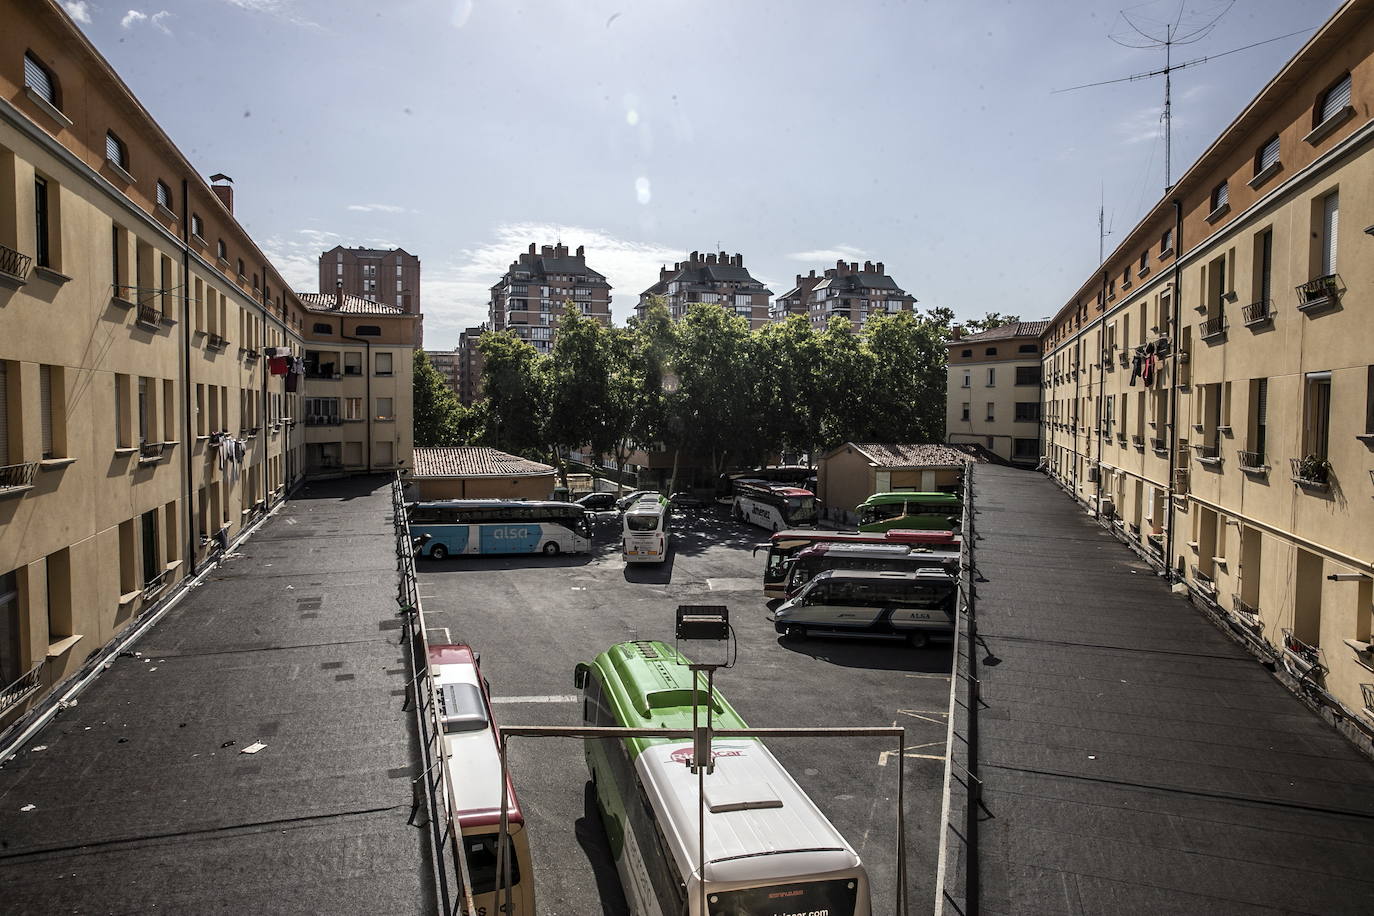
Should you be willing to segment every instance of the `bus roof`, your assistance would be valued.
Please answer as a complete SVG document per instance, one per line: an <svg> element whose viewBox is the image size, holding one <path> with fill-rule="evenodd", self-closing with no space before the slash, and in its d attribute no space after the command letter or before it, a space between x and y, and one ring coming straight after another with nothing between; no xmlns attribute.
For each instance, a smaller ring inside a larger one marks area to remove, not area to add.
<svg viewBox="0 0 1374 916"><path fill-rule="evenodd" d="M957 546L960 542L959 536L947 530L893 529L883 532L838 531L823 529L789 529L776 532L770 537L773 543L798 540L814 543L834 542L919 544L928 546L945 545Z"/></svg>
<svg viewBox="0 0 1374 916"><path fill-rule="evenodd" d="M584 511L584 507L574 502L547 500L485 499L451 499L447 500L430 500L408 503L410 507L484 508L510 508L553 507Z"/></svg>
<svg viewBox="0 0 1374 916"><path fill-rule="evenodd" d="M592 664L601 675L609 706L622 726L640 728L692 728L692 674L686 666L691 663L671 646L659 641L634 641L614 645L596 657ZM716 692L713 705L713 722L719 728L747 728L734 709ZM663 743L671 739L627 738L626 743L632 759L649 746Z"/></svg>
<svg viewBox="0 0 1374 916"><path fill-rule="evenodd" d="M907 502L916 502L946 505L957 505L963 500L959 494L942 492L895 491L871 494L859 507L888 504L899 504Z"/></svg>
<svg viewBox="0 0 1374 916"><path fill-rule="evenodd" d="M763 744L754 739L718 739L713 742L714 771L705 776L705 840L707 881L731 881L765 873L779 884L791 877L810 876L859 867L861 861L850 845ZM697 873L698 776L683 764L692 754L692 742L676 741L648 748L634 764L646 791L668 815L658 820L682 875Z"/></svg>
<svg viewBox="0 0 1374 916"><path fill-rule="evenodd" d="M625 509L625 514L659 514L668 506L668 501L660 493L646 493L639 497Z"/></svg>
<svg viewBox="0 0 1374 916"><path fill-rule="evenodd" d="M495 826L499 824L501 800L499 755L497 729L475 655L469 645L432 645L428 651L429 668L439 692L445 715L463 721L453 731L446 727L442 743L445 760L445 775L455 801L454 817L462 828L473 826ZM508 819L511 824L521 824L524 820L508 773ZM458 705L480 698L481 709L463 717Z"/></svg>
<svg viewBox="0 0 1374 916"><path fill-rule="evenodd" d="M808 546L797 554L798 558L830 555L876 557L926 557L937 556L957 558L959 554L952 544L937 545L947 549L934 550L924 545L899 543L831 542L819 542Z"/></svg>
<svg viewBox="0 0 1374 916"><path fill-rule="evenodd" d="M935 568L926 568L907 571L888 571L831 569L825 570L818 574L811 580L812 584L830 579L891 580L915 583L934 580L942 582L953 581L952 577L943 570Z"/></svg>

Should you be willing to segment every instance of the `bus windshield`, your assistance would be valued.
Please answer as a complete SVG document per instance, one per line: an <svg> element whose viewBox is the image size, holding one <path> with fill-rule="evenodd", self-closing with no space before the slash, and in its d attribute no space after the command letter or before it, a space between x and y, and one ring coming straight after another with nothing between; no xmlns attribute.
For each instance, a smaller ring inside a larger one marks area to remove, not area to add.
<svg viewBox="0 0 1374 916"><path fill-rule="evenodd" d="M806 496L789 496L785 498L784 514L786 522L790 524L804 524L813 523L816 519L817 514L815 496L808 495Z"/></svg>
<svg viewBox="0 0 1374 916"><path fill-rule="evenodd" d="M653 515L627 514L625 518L626 527L630 530L637 531L653 531L657 530L661 516Z"/></svg>
<svg viewBox="0 0 1374 916"><path fill-rule="evenodd" d="M709 894L707 913L711 916L796 916L800 914L823 913L827 916L852 916L855 910L857 891L857 881L851 877L824 881L812 881L781 885L771 885Z"/></svg>

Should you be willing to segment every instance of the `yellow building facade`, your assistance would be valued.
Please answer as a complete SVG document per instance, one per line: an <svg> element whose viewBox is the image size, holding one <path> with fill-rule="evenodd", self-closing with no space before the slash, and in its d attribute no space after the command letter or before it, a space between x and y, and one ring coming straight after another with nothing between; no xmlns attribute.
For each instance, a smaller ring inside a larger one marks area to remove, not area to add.
<svg viewBox="0 0 1374 916"><path fill-rule="evenodd" d="M1041 336L1047 323L1041 322L1017 322L947 341L947 381L946 442L976 445L1013 464L1035 468L1041 457Z"/></svg>
<svg viewBox="0 0 1374 916"><path fill-rule="evenodd" d="M230 198L210 188L56 2L0 3L0 243L0 729L12 722L144 614L172 595L190 574L224 548L311 470L304 414L315 384L302 369L317 313L296 295L232 215ZM358 470L404 467L410 451L410 389L415 317L366 314L344 320L373 326L375 334L345 347L360 354L392 353L391 371L378 386L390 395L389 416L364 423L377 450Z"/></svg>
<svg viewBox="0 0 1374 916"><path fill-rule="evenodd" d="M1374 2L1355 0L1343 6L1243 111L1055 317L1044 335L1045 462L1054 478L1144 556L1232 623L1233 627L1350 715L1374 724L1374 661L1369 650L1374 614L1374 187Z"/></svg>

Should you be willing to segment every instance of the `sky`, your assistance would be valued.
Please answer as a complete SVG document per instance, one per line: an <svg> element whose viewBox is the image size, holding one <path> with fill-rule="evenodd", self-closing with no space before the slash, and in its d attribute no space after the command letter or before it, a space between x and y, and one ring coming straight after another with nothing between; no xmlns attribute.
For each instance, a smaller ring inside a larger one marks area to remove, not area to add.
<svg viewBox="0 0 1374 916"><path fill-rule="evenodd" d="M428 349L453 349L462 329L484 322L489 288L530 243L585 245L588 263L613 285L613 320L623 324L660 267L695 250L741 252L746 267L780 296L807 270L833 267L836 259L879 261L921 307L944 306L969 319L993 310L1030 320L1051 317L1098 265L1098 201L1106 208L1107 252L1163 195L1162 82L1158 77L1066 92L1055 91L1160 69L1164 51L1123 46L1176 21L1184 34L1223 14L1212 29L1173 51L1177 63L1266 42L1174 73L1174 180L1341 4L1336 0L1163 0L1138 4L1089 0L932 0L925 2L706 0L214 0L61 0L69 12L197 169L234 177L236 215L298 292L317 290L319 253L336 245L404 248L422 259L421 295Z"/></svg>

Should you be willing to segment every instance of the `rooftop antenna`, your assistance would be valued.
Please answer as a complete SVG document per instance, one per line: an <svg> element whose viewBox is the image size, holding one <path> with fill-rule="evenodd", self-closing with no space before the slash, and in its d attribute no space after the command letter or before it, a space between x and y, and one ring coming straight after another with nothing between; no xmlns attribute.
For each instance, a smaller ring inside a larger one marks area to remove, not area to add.
<svg viewBox="0 0 1374 916"><path fill-rule="evenodd" d="M1054 90L1051 94L1163 76L1165 82L1163 110L1161 116L1164 125L1165 143L1165 191L1172 189L1172 98L1172 73L1232 54L1310 31L1304 29L1216 54L1201 57L1177 64L1173 64L1173 47L1196 43L1209 35L1234 5L1235 0L1227 0L1221 9L1204 22L1195 15L1192 21L1185 21L1185 0L1180 0L1177 13L1171 21L1150 20L1138 13L1133 16L1124 11L1119 11L1119 17L1130 29L1123 36L1109 35L1109 39L1123 47L1154 50L1163 49L1165 53L1165 67L1124 77Z"/></svg>
<svg viewBox="0 0 1374 916"><path fill-rule="evenodd" d="M1101 264L1104 259L1104 252L1105 238L1112 232L1111 227L1105 225L1104 193L1104 185L1100 183L1100 197L1098 218L1099 236L1099 256L1098 263Z"/></svg>

